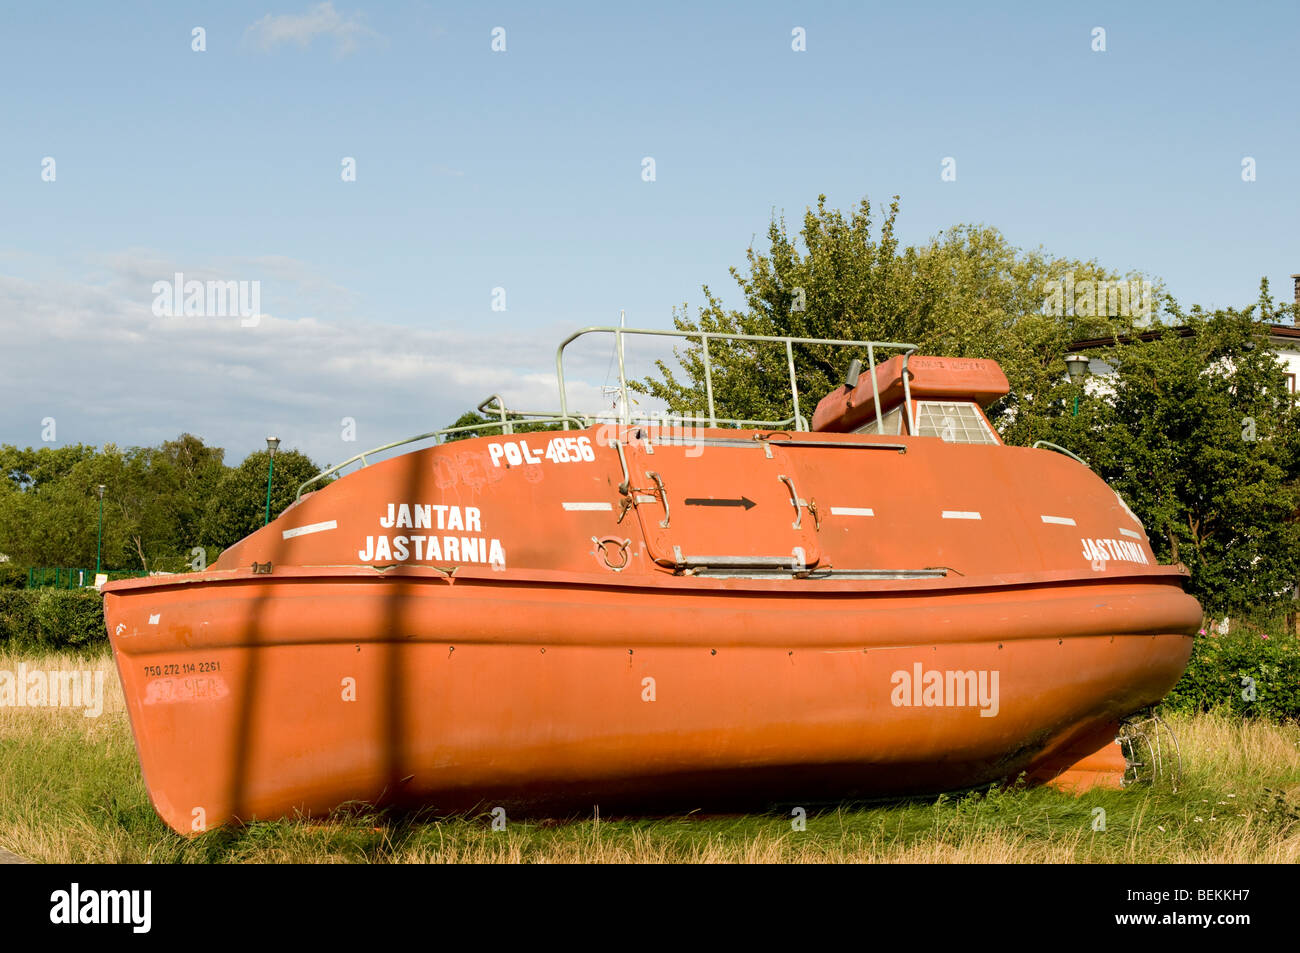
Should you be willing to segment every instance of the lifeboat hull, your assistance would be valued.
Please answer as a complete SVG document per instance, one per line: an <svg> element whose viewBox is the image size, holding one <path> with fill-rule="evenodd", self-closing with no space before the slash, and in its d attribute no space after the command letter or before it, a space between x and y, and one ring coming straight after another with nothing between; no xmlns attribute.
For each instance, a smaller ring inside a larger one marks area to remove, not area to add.
<svg viewBox="0 0 1300 953"><path fill-rule="evenodd" d="M146 783L158 812L176 831L196 832L233 820L321 814L347 802L541 810L697 807L831 799L957 789L1021 775L1046 782L1109 743L1120 719L1159 700L1181 675L1202 616L1181 568L1159 566L1142 526L1115 493L1084 466L1053 452L905 436L737 430L661 431L614 425L582 431L485 437L429 448L368 466L302 499L201 573L108 583L104 607Z"/></svg>
<svg viewBox="0 0 1300 953"><path fill-rule="evenodd" d="M174 830L191 834L233 820L319 815L348 802L464 809L561 810L734 806L943 791L1029 774L1046 780L1112 736L1119 719L1162 698L1184 670L1201 613L1176 576L1111 577L1083 583L1050 575L1001 586L924 579L903 593L882 583L661 577L616 586L583 573L397 568L339 567L216 571L172 580L119 583L106 596L106 613L146 782L157 811Z"/></svg>

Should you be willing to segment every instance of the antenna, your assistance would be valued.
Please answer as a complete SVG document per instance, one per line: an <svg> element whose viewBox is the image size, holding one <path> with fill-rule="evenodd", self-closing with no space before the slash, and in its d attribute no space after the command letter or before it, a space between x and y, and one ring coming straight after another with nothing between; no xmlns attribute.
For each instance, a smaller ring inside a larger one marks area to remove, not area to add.
<svg viewBox="0 0 1300 953"><path fill-rule="evenodd" d="M610 408L617 415L619 422L623 420L627 406L626 397L623 393L621 385L612 385L608 384L601 387L602 396L611 399ZM620 356L621 346L621 338L616 338L614 351L611 355L610 367L607 371L606 380L608 380L615 358ZM619 330L626 329L626 309L620 309Z"/></svg>

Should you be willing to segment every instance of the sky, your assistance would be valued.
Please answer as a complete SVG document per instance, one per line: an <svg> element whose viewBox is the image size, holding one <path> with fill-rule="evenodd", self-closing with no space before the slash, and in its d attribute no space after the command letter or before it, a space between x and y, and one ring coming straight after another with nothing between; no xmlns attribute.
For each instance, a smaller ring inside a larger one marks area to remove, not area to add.
<svg viewBox="0 0 1300 953"><path fill-rule="evenodd" d="M589 325L670 328L673 306L698 307L705 284L732 306L741 302L729 273L777 213L795 223L822 192L834 208L901 197L900 238L914 244L960 222L994 225L1016 245L1157 276L1183 305L1238 306L1253 302L1261 276L1285 299L1300 265L1300 127L1298 123L1300 4L1092 3L1059 4L865 3L444 4L259 0L255 2L6 4L0 23L0 444L150 446L188 431L224 448L234 464L273 434L324 464L450 422L494 391L529 409L555 408L554 348L568 332ZM166 314L156 287L189 281L241 282L257 313ZM571 402L592 411L608 405L610 341L588 338L573 352Z"/></svg>

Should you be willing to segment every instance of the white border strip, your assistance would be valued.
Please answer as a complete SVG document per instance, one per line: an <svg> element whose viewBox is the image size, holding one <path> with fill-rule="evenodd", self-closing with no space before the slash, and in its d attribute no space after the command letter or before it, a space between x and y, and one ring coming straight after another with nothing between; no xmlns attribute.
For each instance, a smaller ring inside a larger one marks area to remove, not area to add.
<svg viewBox="0 0 1300 953"><path fill-rule="evenodd" d="M285 530L282 532L282 539L288 539L300 536L336 529L338 523L334 520L331 520Z"/></svg>
<svg viewBox="0 0 1300 953"><path fill-rule="evenodd" d="M831 506L830 511L831 515L844 516L850 516L871 517L875 515L872 508L856 507L839 507Z"/></svg>
<svg viewBox="0 0 1300 953"><path fill-rule="evenodd" d="M566 501L562 503L564 511L612 511L612 504L608 502L573 502Z"/></svg>
<svg viewBox="0 0 1300 953"><path fill-rule="evenodd" d="M945 510L942 514L942 518L947 519L955 519L978 520L982 519L981 513L976 511L949 511Z"/></svg>
<svg viewBox="0 0 1300 953"><path fill-rule="evenodd" d="M1042 522L1046 524L1054 524L1072 526L1077 526L1076 522L1073 518L1045 515L1041 515Z"/></svg>
<svg viewBox="0 0 1300 953"><path fill-rule="evenodd" d="M1134 539L1141 540L1143 539L1142 534L1125 528L1119 528L1119 532L1123 535Z"/></svg>

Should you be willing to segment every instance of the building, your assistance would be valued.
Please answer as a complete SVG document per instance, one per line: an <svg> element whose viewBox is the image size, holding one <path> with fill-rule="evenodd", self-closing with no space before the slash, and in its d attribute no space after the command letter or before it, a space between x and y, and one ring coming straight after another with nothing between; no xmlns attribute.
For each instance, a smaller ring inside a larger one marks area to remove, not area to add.
<svg viewBox="0 0 1300 953"><path fill-rule="evenodd" d="M1300 327L1294 324L1269 324L1269 338L1277 355L1286 368L1289 389L1292 394L1297 393L1297 381L1300 374ZM1109 337L1076 341L1071 346L1071 352L1086 354L1097 349L1112 346L1117 342ZM1123 344L1135 341L1148 341L1156 339L1164 330L1158 329L1119 339L1118 343ZM1090 363L1089 371L1094 374L1104 376L1114 370L1103 362L1094 360ZM1292 274L1297 314L1300 314L1300 274ZM1190 334L1189 330L1181 328L1175 330Z"/></svg>

